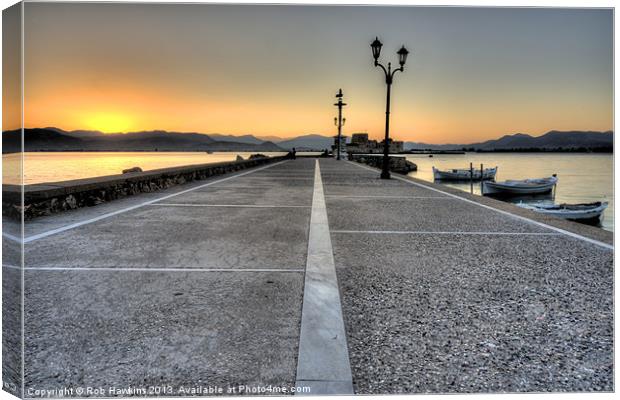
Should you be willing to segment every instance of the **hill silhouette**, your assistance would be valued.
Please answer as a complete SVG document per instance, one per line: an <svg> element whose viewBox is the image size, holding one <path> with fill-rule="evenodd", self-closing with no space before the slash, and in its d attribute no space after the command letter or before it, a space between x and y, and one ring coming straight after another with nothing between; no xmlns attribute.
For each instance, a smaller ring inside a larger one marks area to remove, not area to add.
<svg viewBox="0 0 620 400"><path fill-rule="evenodd" d="M232 141L228 138L222 141L216 140L205 134L192 132L145 131L114 134L105 134L95 131L64 131L58 128L52 127L48 128L33 128L24 130L24 139L25 151L253 151L260 152L285 151L271 141L261 141L254 143ZM4 153L16 152L20 151L21 143L21 130L3 131L2 139Z"/></svg>
<svg viewBox="0 0 620 400"><path fill-rule="evenodd" d="M97 131L83 130L67 131L54 127L24 129L24 138L26 151L249 151L254 152L285 151L295 147L298 151L330 149L334 140L332 136L312 134L285 139L273 136L267 137L278 142L250 135L237 136L220 134L207 134L195 132L172 132L160 130L107 134ZM551 151L557 150L600 151L613 151L613 132L581 131L558 131L554 130L537 137L522 133L505 135L497 139L467 144L433 144L413 142L405 142L405 150L420 150L424 149L443 150L458 150L465 149L479 151L530 151L534 150ZM21 130L3 131L3 152L7 153L20 151L21 141Z"/></svg>
<svg viewBox="0 0 620 400"><path fill-rule="evenodd" d="M548 150L559 150L582 149L590 150L599 149L609 149L613 148L613 131L602 132L594 131L557 131L553 130L548 132L543 135L535 137L528 134L520 133L509 135L505 135L498 139L475 143L467 144L446 144L440 145L412 142L405 142L405 150L435 149L433 150L459 150L464 148L482 151L533 150L531 149Z"/></svg>
<svg viewBox="0 0 620 400"><path fill-rule="evenodd" d="M278 146L287 149L296 148L296 150L316 150L331 149L331 146L334 142L334 138L330 136L324 136L316 134L310 134L297 137L290 139L286 139L278 142Z"/></svg>

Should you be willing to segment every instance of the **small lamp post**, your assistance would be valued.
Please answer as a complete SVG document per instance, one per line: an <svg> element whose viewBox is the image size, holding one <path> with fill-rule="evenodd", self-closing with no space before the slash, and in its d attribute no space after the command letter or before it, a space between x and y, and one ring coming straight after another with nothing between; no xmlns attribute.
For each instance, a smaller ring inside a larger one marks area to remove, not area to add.
<svg viewBox="0 0 620 400"><path fill-rule="evenodd" d="M346 118L342 118L342 107L348 105L345 103L343 103L343 96L342 89L339 89L339 92L334 96L338 99L334 106L338 107L338 117L334 118L335 125L338 127L337 144L336 143L337 149L337 160L341 160L341 133L342 127L345 124Z"/></svg>
<svg viewBox="0 0 620 400"><path fill-rule="evenodd" d="M389 162L389 124L391 87L395 73L399 71L404 71L404 66L406 62L409 52L403 45L397 52L400 68L394 69L392 72L391 62L389 62L387 68L378 62L383 44L379 40L377 36L376 38L371 44L372 53L375 67L381 67L385 74L387 89L386 112L385 134L384 145L384 153L381 176L382 179L390 179Z"/></svg>

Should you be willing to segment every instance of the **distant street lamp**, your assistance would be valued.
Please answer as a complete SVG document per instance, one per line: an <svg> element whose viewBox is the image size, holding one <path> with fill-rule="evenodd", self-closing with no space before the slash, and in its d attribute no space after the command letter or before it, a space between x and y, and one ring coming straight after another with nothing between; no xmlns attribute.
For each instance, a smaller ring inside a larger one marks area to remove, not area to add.
<svg viewBox="0 0 620 400"><path fill-rule="evenodd" d="M389 127L390 103L391 87L395 73L399 71L404 71L404 66L409 52L403 45L397 53L398 55L400 67L392 71L390 61L388 64L387 70L383 65L378 62L381 50L383 44L379 40L377 36L376 38L371 44L372 53L375 67L381 67L385 74L387 87L386 115L384 149L384 154L382 166L381 179L390 179L389 162Z"/></svg>
<svg viewBox="0 0 620 400"><path fill-rule="evenodd" d="M342 100L343 96L342 89L339 90L335 97L339 100L333 105L338 107L338 117L334 118L335 125L338 127L337 144L336 143L337 149L337 160L341 160L341 134L342 126L346 123L346 118L342 118L342 107L347 105Z"/></svg>

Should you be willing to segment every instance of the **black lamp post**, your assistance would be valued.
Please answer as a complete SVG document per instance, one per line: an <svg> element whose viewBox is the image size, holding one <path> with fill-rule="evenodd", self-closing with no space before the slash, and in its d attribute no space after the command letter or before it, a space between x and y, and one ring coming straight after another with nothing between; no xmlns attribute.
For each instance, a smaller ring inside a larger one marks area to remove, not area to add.
<svg viewBox="0 0 620 400"><path fill-rule="evenodd" d="M389 162L389 126L390 104L391 87L395 73L399 71L404 71L404 66L409 52L403 45L397 53L399 60L400 68L395 69L392 71L391 66L391 62L389 62L387 68L378 62L382 46L382 44L377 37L371 44L371 47L375 66L381 67L385 74L387 87L386 115L385 132L384 149L384 153L381 176L382 179L390 179Z"/></svg>
<svg viewBox="0 0 620 400"><path fill-rule="evenodd" d="M343 103L343 96L342 89L339 90L335 97L339 100L334 104L338 109L338 117L334 118L335 125L338 127L337 142L337 160L341 160L341 133L342 127L345 123L346 119L342 117L342 108L348 104Z"/></svg>

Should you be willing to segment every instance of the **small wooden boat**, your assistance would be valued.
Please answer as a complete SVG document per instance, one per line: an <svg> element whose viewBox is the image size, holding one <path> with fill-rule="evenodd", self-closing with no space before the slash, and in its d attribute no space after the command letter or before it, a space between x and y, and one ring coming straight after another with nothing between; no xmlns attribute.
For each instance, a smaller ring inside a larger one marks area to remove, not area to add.
<svg viewBox="0 0 620 400"><path fill-rule="evenodd" d="M448 180L453 181L476 180L490 180L494 179L497 172L497 167L493 168L487 168L481 173L481 169L473 169L473 171L469 169L455 169L442 171L437 169L434 167L432 168L433 172L434 180Z"/></svg>
<svg viewBox="0 0 620 400"><path fill-rule="evenodd" d="M602 214L608 206L608 202L595 202L591 203L567 204L539 203L518 203L517 206L544 214L566 219L578 221L600 219Z"/></svg>
<svg viewBox="0 0 620 400"><path fill-rule="evenodd" d="M482 183L482 194L486 195L509 196L547 193L551 192L557 183L558 179L555 174L551 177L534 179L516 180L508 180L501 182L490 182L486 181Z"/></svg>

